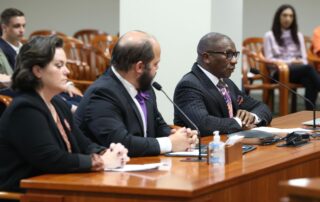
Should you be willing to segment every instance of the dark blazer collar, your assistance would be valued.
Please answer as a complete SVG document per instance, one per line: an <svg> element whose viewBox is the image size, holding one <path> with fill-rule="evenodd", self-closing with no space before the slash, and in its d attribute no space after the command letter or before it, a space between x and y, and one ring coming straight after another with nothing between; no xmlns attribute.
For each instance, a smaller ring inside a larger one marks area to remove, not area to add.
<svg viewBox="0 0 320 202"><path fill-rule="evenodd" d="M119 86L118 90L119 90L121 95L124 95L126 100L130 103L130 105L135 113L135 115L138 120L142 133L142 135L144 134L143 123L142 118L138 109L132 98L129 93L118 78L112 70L110 67L108 72L107 72L110 76L110 77L114 79L114 80L117 84ZM149 108L146 109L149 110ZM148 107L148 104L147 105Z"/></svg>
<svg viewBox="0 0 320 202"><path fill-rule="evenodd" d="M28 91L30 92L25 92L18 95L14 100L17 99L17 101L21 103L21 102L33 108L35 108L41 111L46 118L48 122L48 124L51 129L52 133L61 147L65 149L67 152L67 148L62 138L59 130L54 119L53 118L49 109L44 101L38 93L34 91ZM74 152L79 152L79 149L76 141L72 135L69 134L71 134L70 125L69 127L65 125L65 120L67 121L69 125L73 124L72 119L72 117L66 116L67 113L63 110L69 110L67 106L63 109L62 104L65 104L64 101L57 96L56 96L52 98L51 102L54 106L64 129L68 136L69 136L69 140L71 144L72 150Z"/></svg>
<svg viewBox="0 0 320 202"><path fill-rule="evenodd" d="M219 103L220 106L222 110L224 116L227 117L229 116L228 109L225 101L223 97L219 91L216 87L212 82L198 66L198 63L194 63L193 67L191 72L196 76L204 88L203 90L207 91L209 96L210 96L212 101L215 102Z"/></svg>

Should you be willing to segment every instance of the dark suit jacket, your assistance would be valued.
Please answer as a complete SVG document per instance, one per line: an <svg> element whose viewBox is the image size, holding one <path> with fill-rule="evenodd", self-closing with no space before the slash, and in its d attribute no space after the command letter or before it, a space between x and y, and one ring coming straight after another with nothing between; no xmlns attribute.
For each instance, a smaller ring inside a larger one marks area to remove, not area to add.
<svg viewBox="0 0 320 202"><path fill-rule="evenodd" d="M109 67L106 73L93 83L86 92L76 111L76 122L80 129L89 137L94 141L105 146L109 146L110 143L115 142L115 143L120 142L129 150L128 156L139 156L156 155L160 154L160 148L156 137L164 137L170 135L170 129L163 119L157 108L155 93L151 88L147 91L150 95L150 97L147 101L147 138L144 138L143 123L139 112L133 100L125 88Z"/></svg>
<svg viewBox="0 0 320 202"><path fill-rule="evenodd" d="M174 100L179 107L183 110L198 127L202 135L211 135L213 131L218 130L223 134L230 133L242 130L239 124L233 118L229 118L227 106L223 97L219 91L215 86L199 67L198 67L196 62L192 67L192 71L186 74L178 84L176 87L174 95ZM272 118L272 115L268 107L264 104L248 96L238 89L236 85L229 79L224 79L229 88L231 96L234 115L235 115L238 109L243 109L256 114L262 121L259 125L265 125L269 124ZM174 124L181 125L192 127L175 109Z"/></svg>
<svg viewBox="0 0 320 202"><path fill-rule="evenodd" d="M106 148L92 142L82 134L80 130L74 127L72 114L64 102L58 97L53 98L52 102L58 114L71 144L72 153L68 153L67 149L54 120L49 110L44 102L38 94L34 92L20 95L14 99L12 103L4 112L0 120L0 190L19 190L19 183L21 179L45 173L58 173L73 172L90 171L91 167L91 158L90 154L99 152ZM65 125L64 120L69 123L69 127Z"/></svg>
<svg viewBox="0 0 320 202"><path fill-rule="evenodd" d="M16 57L17 55L15 50L4 40L0 37L0 50L1 48L6 57L12 69L14 69L15 65Z"/></svg>

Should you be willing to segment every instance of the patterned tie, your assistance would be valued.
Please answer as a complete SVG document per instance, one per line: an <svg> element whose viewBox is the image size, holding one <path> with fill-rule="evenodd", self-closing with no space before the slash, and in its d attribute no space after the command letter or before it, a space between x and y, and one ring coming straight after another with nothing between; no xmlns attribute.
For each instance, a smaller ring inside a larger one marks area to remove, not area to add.
<svg viewBox="0 0 320 202"><path fill-rule="evenodd" d="M229 116L229 118L232 118L233 117L233 113L232 102L228 88L227 84L221 79L220 79L217 85L218 88L221 94L222 94L227 105Z"/></svg>
<svg viewBox="0 0 320 202"><path fill-rule="evenodd" d="M148 93L143 92L139 91L137 95L135 97L139 103L143 112L144 116L145 123L147 124L147 109L145 101L149 99L149 97L150 97Z"/></svg>

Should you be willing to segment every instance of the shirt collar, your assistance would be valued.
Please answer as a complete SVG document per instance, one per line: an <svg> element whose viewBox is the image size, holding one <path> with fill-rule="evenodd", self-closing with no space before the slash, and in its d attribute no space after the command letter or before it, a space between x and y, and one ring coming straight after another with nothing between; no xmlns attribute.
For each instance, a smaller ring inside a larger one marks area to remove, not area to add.
<svg viewBox="0 0 320 202"><path fill-rule="evenodd" d="M14 50L17 54L19 53L20 49L21 48L23 44L22 43L18 41L18 46L16 46L7 41L6 41Z"/></svg>
<svg viewBox="0 0 320 202"><path fill-rule="evenodd" d="M135 98L138 93L138 92L134 86L119 74L113 66L111 66L111 68L116 77L117 77L125 88L132 98Z"/></svg>
<svg viewBox="0 0 320 202"><path fill-rule="evenodd" d="M202 67L198 64L197 65L209 79L216 87L219 81L219 79L211 73Z"/></svg>

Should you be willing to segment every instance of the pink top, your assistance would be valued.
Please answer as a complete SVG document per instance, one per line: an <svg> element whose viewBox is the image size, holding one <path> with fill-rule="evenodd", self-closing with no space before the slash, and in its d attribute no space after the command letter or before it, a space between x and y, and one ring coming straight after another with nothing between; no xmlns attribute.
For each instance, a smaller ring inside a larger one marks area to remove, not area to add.
<svg viewBox="0 0 320 202"><path fill-rule="evenodd" d="M300 48L295 44L291 36L291 34L289 30L283 30L281 38L282 38L284 42L284 46L279 46L275 39L275 38L272 31L268 31L265 35L264 40L264 54L266 59L273 61L280 61L289 64L293 61L298 59L302 60L303 64L307 64L307 57L304 39L303 35L299 32L298 33L298 37L300 44Z"/></svg>

